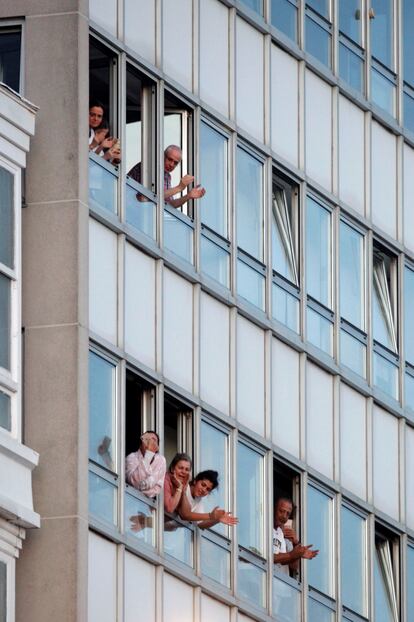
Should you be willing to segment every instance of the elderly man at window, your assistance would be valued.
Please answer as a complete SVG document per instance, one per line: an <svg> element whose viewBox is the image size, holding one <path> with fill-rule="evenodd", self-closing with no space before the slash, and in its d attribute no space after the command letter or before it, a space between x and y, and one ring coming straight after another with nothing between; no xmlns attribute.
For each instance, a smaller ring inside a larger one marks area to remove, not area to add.
<svg viewBox="0 0 414 622"><path fill-rule="evenodd" d="M289 569L293 571L297 571L300 558L307 559L312 559L318 554L319 550L311 550L313 545L302 545L293 529L287 525L293 510L293 503L291 499L282 497L276 500L274 517L273 546L274 563L278 565L279 569L284 573L289 574Z"/></svg>
<svg viewBox="0 0 414 622"><path fill-rule="evenodd" d="M165 457L159 454L159 438L157 433L153 431L147 431L141 437L141 442L138 450L128 455L126 459L126 481L147 496L152 498L159 494L163 488L165 474L166 472L166 462Z"/></svg>

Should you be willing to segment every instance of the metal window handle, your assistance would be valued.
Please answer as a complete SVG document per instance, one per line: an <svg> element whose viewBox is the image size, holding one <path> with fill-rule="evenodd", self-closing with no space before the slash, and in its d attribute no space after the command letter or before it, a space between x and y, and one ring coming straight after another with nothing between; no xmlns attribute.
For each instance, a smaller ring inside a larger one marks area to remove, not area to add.
<svg viewBox="0 0 414 622"><path fill-rule="evenodd" d="M374 8L371 7L369 10L369 19L374 19L375 17L375 12Z"/></svg>

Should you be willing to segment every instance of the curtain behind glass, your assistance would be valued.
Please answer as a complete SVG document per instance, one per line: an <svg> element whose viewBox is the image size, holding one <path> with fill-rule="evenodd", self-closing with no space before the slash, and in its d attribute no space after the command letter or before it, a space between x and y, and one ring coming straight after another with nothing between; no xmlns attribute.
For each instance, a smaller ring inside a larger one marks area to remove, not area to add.
<svg viewBox="0 0 414 622"><path fill-rule="evenodd" d="M272 265L273 269L296 285L298 284L298 278L295 251L292 233L292 229L286 197L286 193L283 189L277 188L273 192L272 209Z"/></svg>
<svg viewBox="0 0 414 622"><path fill-rule="evenodd" d="M375 545L374 566L375 605L375 618L376 622L398 622L398 606L393 571L390 544L388 540L377 540Z"/></svg>
<svg viewBox="0 0 414 622"><path fill-rule="evenodd" d="M378 257L374 257L373 272L373 311L374 339L378 341L387 347L396 352L397 350L396 334L395 329L386 269L384 260Z"/></svg>

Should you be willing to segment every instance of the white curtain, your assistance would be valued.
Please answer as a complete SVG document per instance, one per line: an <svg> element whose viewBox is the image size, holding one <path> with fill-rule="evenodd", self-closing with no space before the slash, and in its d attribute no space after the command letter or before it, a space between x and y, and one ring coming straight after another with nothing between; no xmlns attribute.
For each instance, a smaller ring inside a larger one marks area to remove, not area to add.
<svg viewBox="0 0 414 622"><path fill-rule="evenodd" d="M390 542L387 540L376 541L376 551L378 556L378 560L380 568L387 594L387 596L394 622L398 622L398 606L395 582L394 578L390 546Z"/></svg>
<svg viewBox="0 0 414 622"><path fill-rule="evenodd" d="M295 284L298 285L298 275L296 262L295 249L293 241L292 230L287 203L285 190L279 188L275 188L273 196L273 213L285 253Z"/></svg>
<svg viewBox="0 0 414 622"><path fill-rule="evenodd" d="M397 352L397 345L396 334L393 315L390 295L385 264L384 260L380 257L374 256L373 272L374 288L374 293L377 297L383 319L392 349Z"/></svg>

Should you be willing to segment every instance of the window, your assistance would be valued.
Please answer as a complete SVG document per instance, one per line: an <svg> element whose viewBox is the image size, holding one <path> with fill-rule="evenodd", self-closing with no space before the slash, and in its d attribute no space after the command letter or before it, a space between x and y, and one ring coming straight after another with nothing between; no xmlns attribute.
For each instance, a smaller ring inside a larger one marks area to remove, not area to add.
<svg viewBox="0 0 414 622"><path fill-rule="evenodd" d="M0 622L7 622L7 600L8 596L7 591L7 564L0 560Z"/></svg>
<svg viewBox="0 0 414 622"><path fill-rule="evenodd" d="M240 0L240 3L260 15L263 15L263 0Z"/></svg>
<svg viewBox="0 0 414 622"><path fill-rule="evenodd" d="M372 297L374 352L373 369L374 385L392 397L398 400L398 367L399 359L397 350L396 301L396 286L397 270L396 259L378 245L374 250L373 267L373 280Z"/></svg>
<svg viewBox="0 0 414 622"><path fill-rule="evenodd" d="M332 53L331 49L332 33L331 15L330 0L307 0L305 7L305 32L306 50L320 62L330 68L332 64Z"/></svg>
<svg viewBox="0 0 414 622"><path fill-rule="evenodd" d="M340 225L340 310L341 318L340 353L341 363L362 377L366 377L366 351L367 337L365 331L365 319L364 254L364 234L343 220Z"/></svg>
<svg viewBox="0 0 414 622"><path fill-rule="evenodd" d="M395 115L395 106L396 76L394 72L394 33L393 0L371 0L371 7L369 12L370 22L372 60L371 75L371 98L374 103L392 115Z"/></svg>
<svg viewBox="0 0 414 622"><path fill-rule="evenodd" d="M299 304L300 296L298 266L297 238L298 226L298 193L296 188L274 176L272 190L272 265L273 273L272 296L272 313L273 317L284 324L292 330L299 333Z"/></svg>
<svg viewBox="0 0 414 622"><path fill-rule="evenodd" d="M20 75L21 55L21 32L19 28L0 29L0 82L3 82L15 91L20 93L20 83L21 79Z"/></svg>
<svg viewBox="0 0 414 622"><path fill-rule="evenodd" d="M334 550L333 521L333 501L332 497L313 485L308 485L307 490L307 527L306 538L309 543L312 543L314 548L319 550L319 554L307 565L308 575L308 580L311 594L313 588L326 595L332 597L334 596L334 572L333 568Z"/></svg>
<svg viewBox="0 0 414 622"><path fill-rule="evenodd" d="M272 0L271 5L271 23L296 43L298 38L298 0Z"/></svg>
<svg viewBox="0 0 414 622"><path fill-rule="evenodd" d="M367 567L366 560L367 526L365 517L353 509L346 505L342 505L341 510L341 581L342 601L344 613L353 612L365 617L367 614Z"/></svg>
<svg viewBox="0 0 414 622"><path fill-rule="evenodd" d="M374 617L377 622L398 622L399 618L398 579L399 549L398 540L396 536L384 528L377 527L375 535L374 568Z"/></svg>
<svg viewBox="0 0 414 622"><path fill-rule="evenodd" d="M332 261L331 257L332 239L332 216L330 210L311 197L307 197L306 256L307 307L307 340L320 349L332 355L333 326L334 316L332 309Z"/></svg>
<svg viewBox="0 0 414 622"><path fill-rule="evenodd" d="M403 69L404 111L404 126L414 133L414 40L412 36L414 29L414 4L409 0L402 0L403 55Z"/></svg>
<svg viewBox="0 0 414 622"><path fill-rule="evenodd" d="M340 2L338 6L339 12L339 76L354 89L362 94L364 90L364 55L362 35L363 33L363 21L362 0L349 0L346 2Z"/></svg>
<svg viewBox="0 0 414 622"><path fill-rule="evenodd" d="M410 267L406 265L404 272L404 340L405 358L406 362L405 367L405 404L410 410L414 411L414 328L412 320L412 302L414 299L414 270Z"/></svg>
<svg viewBox="0 0 414 622"><path fill-rule="evenodd" d="M263 162L257 157L242 147L238 145L236 164L237 168L236 195L237 229L238 260L237 285L238 294L259 308L264 309L264 290L266 270L264 264L264 234L263 183Z"/></svg>
<svg viewBox="0 0 414 622"><path fill-rule="evenodd" d="M201 229L201 270L206 274L223 285L229 288L230 243L228 239L228 137L217 128L203 119L200 124L200 178L207 189L206 195L200 201Z"/></svg>
<svg viewBox="0 0 414 622"><path fill-rule="evenodd" d="M407 608L406 620L410 621L414 619L414 592L412 588L414 576L414 546L410 544L407 548L406 582Z"/></svg>

